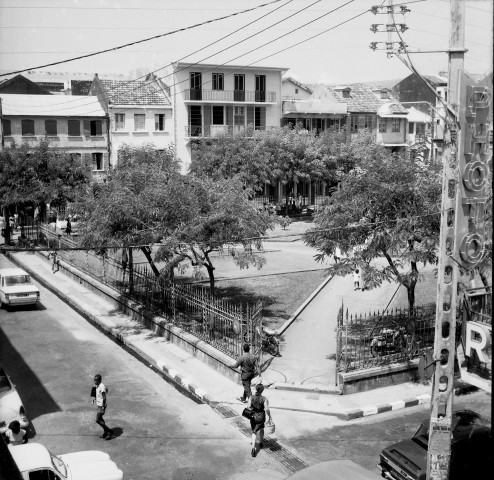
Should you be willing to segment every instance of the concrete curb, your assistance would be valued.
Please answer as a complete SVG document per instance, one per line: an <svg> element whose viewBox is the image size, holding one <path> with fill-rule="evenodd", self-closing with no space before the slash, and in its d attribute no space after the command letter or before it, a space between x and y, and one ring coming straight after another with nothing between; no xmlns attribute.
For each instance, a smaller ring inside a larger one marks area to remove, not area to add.
<svg viewBox="0 0 494 480"><path fill-rule="evenodd" d="M342 395L342 391L339 387L320 388L317 386L288 384L286 383L280 383L274 382L271 387L278 390L284 390L288 391L310 393L329 394Z"/></svg>
<svg viewBox="0 0 494 480"><path fill-rule="evenodd" d="M362 407L358 409L350 409L343 412L343 416L348 420L352 420L358 418L383 413L394 410L411 407L423 404L430 404L431 400L431 394L428 393L405 399L378 405L371 405ZM463 386L457 387L454 390L454 396L463 395L478 390L478 388L470 385Z"/></svg>

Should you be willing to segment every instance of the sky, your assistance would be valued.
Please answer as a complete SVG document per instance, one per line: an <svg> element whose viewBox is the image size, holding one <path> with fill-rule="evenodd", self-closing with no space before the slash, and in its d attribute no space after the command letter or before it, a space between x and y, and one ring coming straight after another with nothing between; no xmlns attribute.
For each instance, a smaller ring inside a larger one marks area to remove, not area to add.
<svg viewBox="0 0 494 480"><path fill-rule="evenodd" d="M115 51L38 69L42 71L126 74L126 78L138 78L138 72L156 71L178 60L211 64L254 65L287 68L287 74L302 82L335 84L404 78L412 73L396 55L388 57L385 50L370 50L370 42L387 42L388 33L372 33L371 24L381 24L381 31L389 21L387 13L373 14L370 10L373 5L388 5L389 0L283 0L274 3L270 0L0 0L0 72L5 73L61 61L182 29L186 30ZM394 21L407 27L401 36L411 52L409 56L420 74L431 75L447 70L450 23L450 0L393 0L394 5L406 5L410 12L395 14ZM465 70L472 74L486 74L492 71L493 0L465 0ZM269 4L259 9L193 28L189 27L258 6ZM398 42L400 38L395 32L390 40Z"/></svg>

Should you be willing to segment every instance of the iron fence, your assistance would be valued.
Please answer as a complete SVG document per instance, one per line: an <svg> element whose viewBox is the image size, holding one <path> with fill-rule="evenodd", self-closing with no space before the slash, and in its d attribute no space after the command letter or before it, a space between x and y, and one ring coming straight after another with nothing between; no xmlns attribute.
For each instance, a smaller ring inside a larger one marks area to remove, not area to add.
<svg viewBox="0 0 494 480"><path fill-rule="evenodd" d="M336 336L337 342L337 372L344 372L362 370L381 365L402 362L418 357L426 351L433 349L435 329L435 307L416 307L412 316L407 309L396 309L364 314L351 314L341 305L337 320Z"/></svg>
<svg viewBox="0 0 494 480"><path fill-rule="evenodd" d="M64 247L78 247L77 242L68 235L60 235L45 226L41 226L38 242L57 250L58 258L118 291L124 296L136 301L148 311L163 317L168 321L197 337L235 359L242 354L243 342L253 345L254 352L260 352L262 325L262 303L244 306L235 305L213 296L207 288L188 284L177 284L165 282L154 274L148 266L130 263L126 268L118 259L121 249L103 249L96 253L91 250L64 250Z"/></svg>

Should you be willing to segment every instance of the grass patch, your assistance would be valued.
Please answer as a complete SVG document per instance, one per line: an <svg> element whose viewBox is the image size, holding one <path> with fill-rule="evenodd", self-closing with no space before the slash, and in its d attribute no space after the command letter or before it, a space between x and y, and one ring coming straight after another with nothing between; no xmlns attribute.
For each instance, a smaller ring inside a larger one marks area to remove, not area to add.
<svg viewBox="0 0 494 480"><path fill-rule="evenodd" d="M311 271L243 278L234 280L226 279L217 281L215 288L218 297L236 304L247 304L259 301L263 302L263 312L264 324L273 328L278 328L292 315L327 276L326 270Z"/></svg>

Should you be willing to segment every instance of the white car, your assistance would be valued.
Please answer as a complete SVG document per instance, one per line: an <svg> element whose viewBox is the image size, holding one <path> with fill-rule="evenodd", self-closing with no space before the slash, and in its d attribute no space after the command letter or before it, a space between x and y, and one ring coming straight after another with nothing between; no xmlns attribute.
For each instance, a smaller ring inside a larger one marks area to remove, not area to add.
<svg viewBox="0 0 494 480"><path fill-rule="evenodd" d="M85 451L59 455L54 455L43 445L36 443L23 444L9 447L10 452L24 480L37 479L64 480L120 480L124 478L123 473L111 459L107 453L100 451Z"/></svg>
<svg viewBox="0 0 494 480"><path fill-rule="evenodd" d="M40 300L40 291L32 282L28 273L19 268L6 268L4 269L0 269L0 308L3 304L8 305L36 305Z"/></svg>
<svg viewBox="0 0 494 480"><path fill-rule="evenodd" d="M29 421L26 415L26 412L18 393L7 374L0 364L0 434L4 434L8 428L11 421L18 420L22 428L25 429L29 426Z"/></svg>

